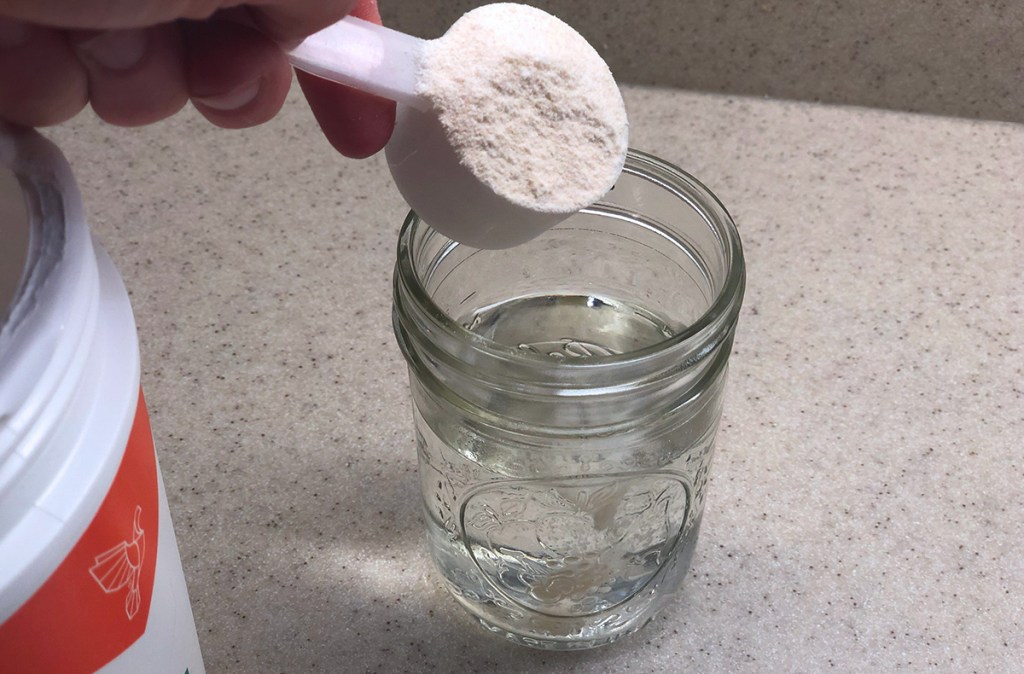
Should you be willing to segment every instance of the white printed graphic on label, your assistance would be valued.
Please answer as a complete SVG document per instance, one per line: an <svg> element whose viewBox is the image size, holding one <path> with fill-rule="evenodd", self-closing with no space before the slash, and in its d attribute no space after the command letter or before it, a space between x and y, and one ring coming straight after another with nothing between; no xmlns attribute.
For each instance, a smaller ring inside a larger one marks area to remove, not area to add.
<svg viewBox="0 0 1024 674"><path fill-rule="evenodd" d="M96 557L94 563L89 572L105 593L110 594L117 592L126 587L130 588L124 603L127 616L131 621L139 610L141 602L140 585L141 566L145 550L145 540L144 531L140 525L142 508L136 505L133 523L133 538L129 541L123 541Z"/></svg>

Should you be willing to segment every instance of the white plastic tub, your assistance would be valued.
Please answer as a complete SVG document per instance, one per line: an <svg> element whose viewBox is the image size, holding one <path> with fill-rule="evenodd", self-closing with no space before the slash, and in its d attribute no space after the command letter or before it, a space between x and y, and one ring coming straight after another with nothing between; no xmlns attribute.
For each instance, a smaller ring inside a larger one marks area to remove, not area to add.
<svg viewBox="0 0 1024 674"><path fill-rule="evenodd" d="M0 670L38 674L87 672L196 674L204 671L198 641L140 386L139 350L133 316L125 288L108 257L91 239L71 171L56 147L35 133L0 125L0 655Z"/></svg>

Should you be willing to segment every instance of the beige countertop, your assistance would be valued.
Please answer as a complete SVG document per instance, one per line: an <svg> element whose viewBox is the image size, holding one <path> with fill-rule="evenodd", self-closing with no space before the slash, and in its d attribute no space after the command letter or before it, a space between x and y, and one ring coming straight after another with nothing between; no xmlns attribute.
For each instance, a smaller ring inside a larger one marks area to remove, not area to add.
<svg viewBox="0 0 1024 674"><path fill-rule="evenodd" d="M627 91L634 146L658 154L701 178L732 209L746 246L748 282L702 534L683 598L640 633L607 648L580 654L539 653L510 645L476 628L439 586L420 534L418 486L404 363L390 333L390 278L396 235L405 211L380 157L359 163L341 158L322 140L303 102L293 98L273 123L245 132L216 131L190 112L143 130L113 129L86 115L50 132L74 165L94 230L117 262L131 292L142 343L143 380L208 672L436 672L921 671L1010 671L1024 657L1024 554L1024 183L1024 126L635 88Z"/></svg>

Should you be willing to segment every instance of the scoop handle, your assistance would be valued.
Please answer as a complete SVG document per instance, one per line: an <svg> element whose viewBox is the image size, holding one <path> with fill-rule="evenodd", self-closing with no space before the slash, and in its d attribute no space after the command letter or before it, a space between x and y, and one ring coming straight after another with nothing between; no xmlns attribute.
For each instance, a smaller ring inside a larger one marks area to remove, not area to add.
<svg viewBox="0 0 1024 674"><path fill-rule="evenodd" d="M416 107L423 107L424 103L416 93L416 82L424 40L357 18L349 16L308 37L296 47L286 51L293 66L300 70L383 97Z"/></svg>

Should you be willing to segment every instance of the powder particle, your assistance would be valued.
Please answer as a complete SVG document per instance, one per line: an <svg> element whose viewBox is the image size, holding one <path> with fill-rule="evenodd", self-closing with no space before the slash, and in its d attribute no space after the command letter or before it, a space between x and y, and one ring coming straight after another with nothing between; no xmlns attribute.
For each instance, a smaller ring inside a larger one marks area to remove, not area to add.
<svg viewBox="0 0 1024 674"><path fill-rule="evenodd" d="M517 205L541 212L569 213L596 202L613 186L621 171L627 147L628 123L620 92L605 62L580 34L556 17L532 7L507 2L482 6L462 16L442 38L427 43L421 64L420 93L431 101L451 143L464 166L493 191Z"/></svg>

